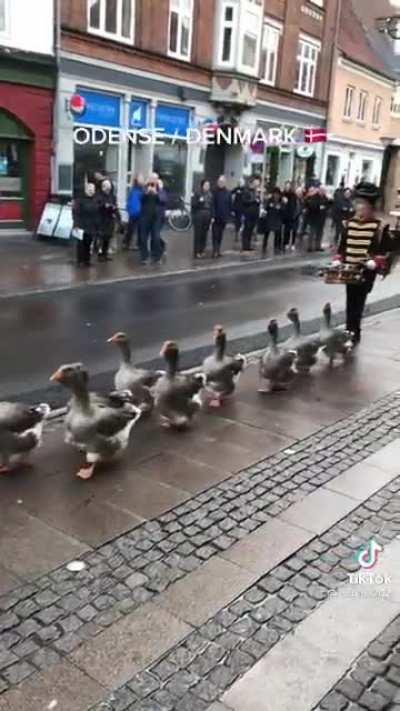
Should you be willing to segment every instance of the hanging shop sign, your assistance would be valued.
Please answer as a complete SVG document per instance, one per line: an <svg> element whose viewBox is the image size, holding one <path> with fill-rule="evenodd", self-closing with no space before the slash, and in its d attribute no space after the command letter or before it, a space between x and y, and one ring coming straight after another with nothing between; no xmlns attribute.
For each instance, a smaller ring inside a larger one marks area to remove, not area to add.
<svg viewBox="0 0 400 711"><path fill-rule="evenodd" d="M140 129L148 127L148 102L143 100L139 100L133 99L130 104L129 115L129 129Z"/></svg>
<svg viewBox="0 0 400 711"><path fill-rule="evenodd" d="M186 138L188 134L188 130L190 126L190 110L168 105L158 104L156 110L155 124L156 130L163 131L166 135L179 136Z"/></svg>
<svg viewBox="0 0 400 711"><path fill-rule="evenodd" d="M297 157L303 159L307 159L311 158L314 154L314 150L315 149L310 146L304 145L298 147L296 151Z"/></svg>
<svg viewBox="0 0 400 711"><path fill-rule="evenodd" d="M79 96L84 101L85 109L81 114L74 114L74 119L75 123L89 125L117 128L121 126L121 97L114 95L80 89L78 93L75 97ZM74 101L78 104L77 97Z"/></svg>

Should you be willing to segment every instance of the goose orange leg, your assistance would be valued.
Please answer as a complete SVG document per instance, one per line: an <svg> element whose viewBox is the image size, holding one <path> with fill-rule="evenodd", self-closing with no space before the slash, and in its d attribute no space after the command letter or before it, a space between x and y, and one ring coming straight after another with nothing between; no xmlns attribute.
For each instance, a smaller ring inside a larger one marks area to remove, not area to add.
<svg viewBox="0 0 400 711"><path fill-rule="evenodd" d="M84 480L88 480L88 479L92 478L93 474L94 474L95 464L91 464L83 467L78 471L76 476Z"/></svg>

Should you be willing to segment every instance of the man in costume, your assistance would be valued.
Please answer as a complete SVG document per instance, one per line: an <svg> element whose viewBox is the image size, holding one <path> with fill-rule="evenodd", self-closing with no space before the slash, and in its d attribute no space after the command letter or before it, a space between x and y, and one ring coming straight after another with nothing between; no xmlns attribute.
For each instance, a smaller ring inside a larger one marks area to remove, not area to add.
<svg viewBox="0 0 400 711"><path fill-rule="evenodd" d="M353 334L353 341L355 345L359 343L361 338L361 322L367 297L373 287L377 273L386 273L387 260L392 248L390 233L387 228L382 230L381 220L376 217L375 208L380 195L379 190L373 183L363 182L355 188L355 216L344 222L337 256L334 261L335 266L342 264L349 268L356 270L362 270L363 278L357 283L346 285L346 328Z"/></svg>

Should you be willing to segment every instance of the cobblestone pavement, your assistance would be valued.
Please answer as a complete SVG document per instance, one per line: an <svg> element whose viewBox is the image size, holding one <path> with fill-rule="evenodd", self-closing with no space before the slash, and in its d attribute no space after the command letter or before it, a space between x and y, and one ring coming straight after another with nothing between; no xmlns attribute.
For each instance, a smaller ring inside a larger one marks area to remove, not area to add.
<svg viewBox="0 0 400 711"><path fill-rule="evenodd" d="M82 557L88 567L77 575L62 567L0 598L0 693L73 653L82 644L148 601L154 599L172 583L200 567L215 555L228 549L263 524L397 437L400 425L400 393L394 393L339 423L323 428L316 434L220 483L156 519L142 525ZM368 532L380 530L384 540L397 530L390 500L398 490L396 482L348 518L349 530L341 528L307 546L284 566L280 566L250 591L249 598L239 600L208 626L201 627L176 655L188 661L187 648L190 653L200 650L205 656L184 679L180 708L201 709L273 643L325 597L327 586L337 586L352 564L346 563L353 546L343 540L356 529L354 548ZM196 686L201 675L204 682L194 696L190 690L188 706L185 700L187 689ZM273 617L277 620L263 639L264 623ZM171 674L159 679L161 687L180 666L175 662ZM121 693L134 698L132 688L126 687ZM208 679L213 669L222 660L216 676ZM223 644L215 644L214 635L222 638ZM127 708L120 701L115 710ZM152 705L154 709L171 707Z"/></svg>
<svg viewBox="0 0 400 711"><path fill-rule="evenodd" d="M360 567L354 558L356 550L371 537L382 545L386 545L400 533L400 476L321 536L317 536L252 586L246 592L224 608L149 668L136 676L92 710L108 709L112 711L204 711L240 676L247 671L279 641L293 630ZM399 655L391 651L395 644L400 645L400 618L384 631L384 634L361 657L354 670L349 673L350 680L343 681L321 704L320 709L332 711L348 708L352 711L359 708L378 711L386 707L400 685ZM349 705L357 691L359 691L359 706Z"/></svg>
<svg viewBox="0 0 400 711"><path fill-rule="evenodd" d="M355 711L365 709L372 711L381 711L400 708L400 614L394 621L387 626L359 657L348 672L335 686L316 708L316 711Z"/></svg>

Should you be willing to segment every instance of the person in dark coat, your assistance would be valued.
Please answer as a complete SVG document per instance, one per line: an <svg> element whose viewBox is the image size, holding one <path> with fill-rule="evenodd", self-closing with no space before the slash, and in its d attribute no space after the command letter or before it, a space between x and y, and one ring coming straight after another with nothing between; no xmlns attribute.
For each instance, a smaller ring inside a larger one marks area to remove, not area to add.
<svg viewBox="0 0 400 711"><path fill-rule="evenodd" d="M266 257L269 237L270 233L272 232L274 239L274 249L275 253L279 253L283 251L282 229L283 223L284 205L280 188L276 187L272 189L272 193L266 200L264 206L265 214L263 219L264 227L264 234L262 248L262 258Z"/></svg>
<svg viewBox="0 0 400 711"><path fill-rule="evenodd" d="M322 240L327 217L331 206L331 203L328 197L324 188L320 186L319 190L320 204L319 220L318 221L315 247L316 251L323 251L322 244Z"/></svg>
<svg viewBox="0 0 400 711"><path fill-rule="evenodd" d="M147 182L145 188L142 198L142 207L140 225L140 240L139 244L140 254L142 264L148 264L149 254L153 263L160 263L162 258L165 246L161 237L161 230L164 207L163 198L159 189L159 179L155 177L150 177ZM150 240L150 253L149 250L149 238Z"/></svg>
<svg viewBox="0 0 400 711"><path fill-rule="evenodd" d="M226 179L224 175L221 175L218 180L216 188L213 193L212 210L212 224L213 258L221 257L221 248L223 240L224 232L227 223L231 215L232 206L231 205L231 194L226 185Z"/></svg>
<svg viewBox="0 0 400 711"><path fill-rule="evenodd" d="M121 217L117 205L116 197L113 191L112 184L109 179L104 179L101 185L101 192L99 196L100 235L100 242L99 261L108 261L112 259L109 254L109 248L110 242L114 234L115 226L117 221L121 227Z"/></svg>
<svg viewBox="0 0 400 711"><path fill-rule="evenodd" d="M249 185L243 192L242 202L242 206L244 218L244 225L242 233L242 251L252 251L252 237L260 216L261 196L261 182L259 178L255 177L250 180Z"/></svg>
<svg viewBox="0 0 400 711"><path fill-rule="evenodd" d="M305 211L304 219L306 227L308 231L308 246L307 251L309 252L316 251L317 248L321 217L321 198L319 188L312 186L307 191L304 203L304 213Z"/></svg>
<svg viewBox="0 0 400 711"><path fill-rule="evenodd" d="M332 209L332 218L335 229L335 244L339 243L343 228L343 222L351 218L354 214L354 208L352 198L352 191L347 187L345 190L335 191L334 199Z"/></svg>
<svg viewBox="0 0 400 711"><path fill-rule="evenodd" d="M293 183L287 180L282 194L284 206L283 211L283 222L284 232L283 245L285 250L290 244L294 245L296 234L296 218L297 198Z"/></svg>
<svg viewBox="0 0 400 711"><path fill-rule="evenodd" d="M242 227L243 219L243 194L245 190L245 182L244 178L241 178L237 186L233 189L231 194L232 198L232 210L234 215L235 235L235 243L237 243L239 239L240 232Z"/></svg>
<svg viewBox="0 0 400 711"><path fill-rule="evenodd" d="M144 190L143 186L144 182L143 176L138 175L134 180L128 195L126 208L128 215L128 223L123 244L123 249L129 250L133 238L136 232L137 238L137 246L139 243L139 229L142 204L142 198Z"/></svg>
<svg viewBox="0 0 400 711"><path fill-rule="evenodd" d="M211 224L213 195L210 189L210 183L207 179L203 179L200 185L200 189L193 195L192 202L192 209L194 232L194 238L193 255L195 259L203 257L206 249L208 232Z"/></svg>
<svg viewBox="0 0 400 711"><path fill-rule="evenodd" d="M74 229L80 230L82 233L76 241L76 258L78 266L90 267L90 262L91 246L99 231L100 222L99 213L99 201L96 192L96 186L92 183L86 183L84 195L74 201L73 206L73 223Z"/></svg>

